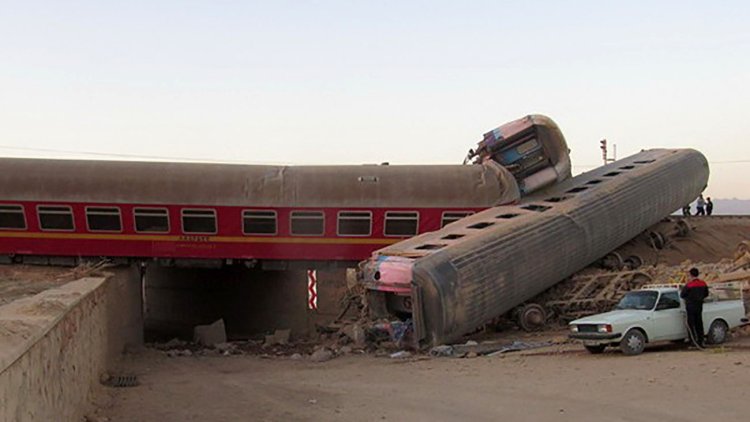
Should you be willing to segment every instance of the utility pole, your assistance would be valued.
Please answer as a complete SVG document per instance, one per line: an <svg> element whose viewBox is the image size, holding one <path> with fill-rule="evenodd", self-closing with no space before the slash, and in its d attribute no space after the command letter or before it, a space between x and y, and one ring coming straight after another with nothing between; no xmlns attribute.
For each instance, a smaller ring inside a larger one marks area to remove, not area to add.
<svg viewBox="0 0 750 422"><path fill-rule="evenodd" d="M616 144L613 144L613 154L612 158L608 158L608 148L607 144L608 144L606 139L602 139L601 141L600 139L600 148L602 151L602 156L604 165L608 164L607 163L616 161L617 157L617 151Z"/></svg>

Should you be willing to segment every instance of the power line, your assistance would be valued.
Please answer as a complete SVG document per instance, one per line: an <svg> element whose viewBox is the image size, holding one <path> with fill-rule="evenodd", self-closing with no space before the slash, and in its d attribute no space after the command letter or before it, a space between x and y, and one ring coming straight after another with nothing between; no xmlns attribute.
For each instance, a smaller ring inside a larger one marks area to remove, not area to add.
<svg viewBox="0 0 750 422"><path fill-rule="evenodd" d="M288 163L255 163L239 160L225 160L198 158L156 156L132 154L116 153L107 153L87 151L74 151L43 148L23 147L17 147L0 145L0 149L20 151L41 152L60 154L69 154L95 156L99 157L112 158L116 157L118 158L141 159L154 160L177 161L212 163L225 163L248 164L279 165L288 165Z"/></svg>

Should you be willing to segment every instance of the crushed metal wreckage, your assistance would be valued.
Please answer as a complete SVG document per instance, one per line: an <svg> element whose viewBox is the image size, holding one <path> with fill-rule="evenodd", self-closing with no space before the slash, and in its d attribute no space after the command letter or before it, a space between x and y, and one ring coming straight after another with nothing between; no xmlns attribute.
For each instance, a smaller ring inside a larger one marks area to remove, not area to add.
<svg viewBox="0 0 750 422"><path fill-rule="evenodd" d="M689 149L655 149L645 151L547 187L525 197L517 204L494 207L457 221L439 230L414 237L379 250L360 265L363 283L367 288L368 308L378 317L397 316L414 322L414 348L432 347L455 341L480 326L510 311L585 267L599 260L698 196L706 186L709 172L707 160L700 152ZM490 148L512 148L514 140L498 137L496 142L479 144L485 160L495 156ZM662 234L653 236L654 247L663 247L665 239ZM638 261L626 264L623 259L622 266L638 266ZM624 277L624 285L634 281Z"/></svg>

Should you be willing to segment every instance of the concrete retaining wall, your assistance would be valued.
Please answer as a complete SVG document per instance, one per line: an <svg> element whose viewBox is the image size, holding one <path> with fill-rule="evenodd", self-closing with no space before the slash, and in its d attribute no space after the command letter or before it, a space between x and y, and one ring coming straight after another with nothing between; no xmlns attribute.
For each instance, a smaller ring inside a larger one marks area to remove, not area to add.
<svg viewBox="0 0 750 422"><path fill-rule="evenodd" d="M136 269L115 269L109 277L84 278L44 292L32 297L15 301L0 308L0 421L79 421L89 409L101 375L113 366L126 344L142 344L142 331L140 278Z"/></svg>

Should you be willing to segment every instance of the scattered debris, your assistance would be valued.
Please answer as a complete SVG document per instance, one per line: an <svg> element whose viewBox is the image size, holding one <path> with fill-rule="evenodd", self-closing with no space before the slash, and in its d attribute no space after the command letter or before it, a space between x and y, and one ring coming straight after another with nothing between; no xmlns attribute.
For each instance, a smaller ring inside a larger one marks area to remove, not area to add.
<svg viewBox="0 0 750 422"><path fill-rule="evenodd" d="M182 356L189 357L193 355L192 351L188 349L173 349L167 351L166 354L169 357L177 357Z"/></svg>
<svg viewBox="0 0 750 422"><path fill-rule="evenodd" d="M168 342L163 344L164 349L171 349L182 348L188 343L184 341L177 338L174 338L169 341Z"/></svg>
<svg viewBox="0 0 750 422"><path fill-rule="evenodd" d="M134 387L140 385L136 375L129 374L111 375L106 374L100 377L100 381L103 385L111 387L119 388L126 387Z"/></svg>
<svg viewBox="0 0 750 422"><path fill-rule="evenodd" d="M438 357L448 357L453 356L454 352L453 347L449 345L440 345L432 348L429 353L431 356Z"/></svg>
<svg viewBox="0 0 750 422"><path fill-rule="evenodd" d="M430 350L429 354L434 357L443 357L472 358L480 356L494 356L514 351L526 350L550 346L557 343L553 341L530 343L519 341L514 341L511 343L502 343L490 342L478 343L474 341L470 341L465 344L457 345L442 345L434 347Z"/></svg>
<svg viewBox="0 0 750 422"><path fill-rule="evenodd" d="M527 350L545 347L552 345L556 343L551 342L529 343L518 341L514 341L509 345L499 350L488 355L491 357L499 355L510 352L517 351Z"/></svg>

